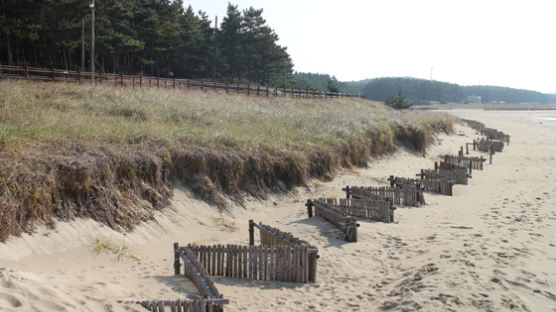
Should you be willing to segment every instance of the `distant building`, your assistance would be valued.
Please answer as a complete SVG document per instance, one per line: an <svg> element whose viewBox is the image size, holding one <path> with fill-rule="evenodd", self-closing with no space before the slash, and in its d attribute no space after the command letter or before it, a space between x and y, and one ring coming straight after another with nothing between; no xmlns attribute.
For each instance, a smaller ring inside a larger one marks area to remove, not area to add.
<svg viewBox="0 0 556 312"><path fill-rule="evenodd" d="M468 96L466 101L467 103L478 104L482 103L482 97L480 96L474 95L470 95L472 96Z"/></svg>

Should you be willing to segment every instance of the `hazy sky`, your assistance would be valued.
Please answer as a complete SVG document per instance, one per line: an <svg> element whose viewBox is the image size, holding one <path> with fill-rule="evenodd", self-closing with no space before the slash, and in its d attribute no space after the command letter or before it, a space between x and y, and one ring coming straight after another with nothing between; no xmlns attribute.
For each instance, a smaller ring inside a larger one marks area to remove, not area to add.
<svg viewBox="0 0 556 312"><path fill-rule="evenodd" d="M333 75L342 81L389 76L403 76L429 79L432 71L432 79L468 85L478 84L504 86L548 92L556 92L556 0L467 0L463 1L441 0L371 0L367 1L345 0L296 0L234 0L232 4L238 4L241 10L251 6L264 9L263 16L280 37L280 44L286 46L295 64L295 71L325 73ZM202 10L208 13L213 20L217 14L220 22L225 15L228 1L220 0L185 0L186 5L191 4L195 11Z"/></svg>

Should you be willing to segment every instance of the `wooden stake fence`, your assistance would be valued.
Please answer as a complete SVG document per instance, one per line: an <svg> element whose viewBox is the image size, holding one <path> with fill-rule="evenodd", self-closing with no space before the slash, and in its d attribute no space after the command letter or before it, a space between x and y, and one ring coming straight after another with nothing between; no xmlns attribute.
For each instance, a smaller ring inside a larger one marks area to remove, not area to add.
<svg viewBox="0 0 556 312"><path fill-rule="evenodd" d="M416 176L420 176L423 179L441 179L445 178L449 180L453 180L455 184L467 185L469 176L467 168L458 167L453 169L439 169L437 163L435 163L435 169L424 169Z"/></svg>
<svg viewBox="0 0 556 312"><path fill-rule="evenodd" d="M344 239L349 242L357 242L357 228L359 225L356 220L356 219L334 208L329 207L325 204L323 199L319 199L317 200L307 200L306 206L308 210L308 214L309 218L313 216L313 207L315 212L314 216L320 216L330 222L338 228L345 233Z"/></svg>
<svg viewBox="0 0 556 312"><path fill-rule="evenodd" d="M329 198L325 199L319 199L319 201L324 203L327 206L342 212L348 215L360 218L389 223L394 222L394 210L396 209L393 205L392 201L388 199L352 199L354 198L342 199Z"/></svg>
<svg viewBox="0 0 556 312"><path fill-rule="evenodd" d="M509 145L510 141L510 136L496 129L491 128L487 128L483 123L472 120L461 119L464 121L472 128L478 131L483 135L485 135L488 139L501 141Z"/></svg>
<svg viewBox="0 0 556 312"><path fill-rule="evenodd" d="M410 184L420 186L421 190L425 192L435 193L443 195L452 196L453 194L453 186L455 181L445 178L424 179L404 178L400 177L390 176L388 180L390 181L391 185L401 187L406 184Z"/></svg>
<svg viewBox="0 0 556 312"><path fill-rule="evenodd" d="M229 304L229 300L220 298L209 298L207 299L198 299L192 300L188 299L182 300L153 300L136 302L141 305L148 310L154 312L164 312L166 307L170 308L170 311L174 312L216 312L223 311L223 304Z"/></svg>
<svg viewBox="0 0 556 312"><path fill-rule="evenodd" d="M451 156L453 155L445 155L441 157L446 165L468 168L479 170L483 170L483 162L487 160L481 156L479 157ZM449 168L443 167L447 169Z"/></svg>
<svg viewBox="0 0 556 312"><path fill-rule="evenodd" d="M491 149L495 152L502 152L503 148L504 148L504 144L503 142L489 139L484 139L479 140L477 146L478 146L478 150L484 152L489 152Z"/></svg>
<svg viewBox="0 0 556 312"><path fill-rule="evenodd" d="M274 247L282 245L291 246L304 246L308 247L307 252L309 253L308 258L308 272L309 270L308 282L316 282L317 264L319 257L317 248L309 244L309 243L294 236L290 233L281 231L282 230L265 225L261 223L257 224L251 220L249 220L249 226L250 246L254 246L254 228L259 228L260 240L261 245Z"/></svg>
<svg viewBox="0 0 556 312"><path fill-rule="evenodd" d="M206 269L206 266L197 260L196 256L191 252L190 248L179 247L179 243L174 243L174 253L178 255L177 260L175 256L174 268L176 275L180 274L179 269L179 258L183 259L184 272L185 276L192 280L199 290L202 295L209 298L222 298L215 286Z"/></svg>
<svg viewBox="0 0 556 312"><path fill-rule="evenodd" d="M365 199L389 199L393 204L417 207L424 203L424 198L420 189L415 184L405 184L398 187L391 186L389 187L353 187L347 186L341 190L346 191L346 198Z"/></svg>
<svg viewBox="0 0 556 312"><path fill-rule="evenodd" d="M242 94L260 96L266 96L300 98L326 98L349 97L364 97L360 94L329 92L325 92L310 90L300 90L288 89L280 90L276 88L271 89L257 85L245 84L231 84L211 81L169 78L153 77L138 75L131 75L104 73L95 73L95 83L126 87L150 87L180 89L194 89L220 91L225 93L234 92L238 94ZM84 72L68 70L38 68L25 66L18 66L0 65L0 79L21 79L41 81L86 83L91 81L91 72Z"/></svg>
<svg viewBox="0 0 556 312"><path fill-rule="evenodd" d="M190 250L211 276L223 276L233 278L243 278L252 280L298 282L306 283L311 282L311 272L309 264L309 247L305 246L289 246L285 245L267 246L213 245L215 246L201 246L187 245L186 249Z"/></svg>

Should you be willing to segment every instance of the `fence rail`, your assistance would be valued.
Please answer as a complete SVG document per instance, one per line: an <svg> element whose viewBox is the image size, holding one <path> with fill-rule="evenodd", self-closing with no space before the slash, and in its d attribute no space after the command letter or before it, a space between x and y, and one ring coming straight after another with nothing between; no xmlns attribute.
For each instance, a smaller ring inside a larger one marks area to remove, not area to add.
<svg viewBox="0 0 556 312"><path fill-rule="evenodd" d="M358 187L353 187L347 186L341 190L346 191L346 198L365 199L389 199L393 204L418 207L425 202L420 188L413 184L405 184L399 187L388 186L382 187L366 187L362 186Z"/></svg>
<svg viewBox="0 0 556 312"><path fill-rule="evenodd" d="M345 234L344 239L349 242L357 242L357 229L359 225L356 220L356 219L350 216L345 213L327 205L325 199L320 199L316 200L307 200L306 206L308 210L308 214L309 218L313 217L313 207L315 212L314 215L323 217L326 220L330 222L338 228Z"/></svg>
<svg viewBox="0 0 556 312"><path fill-rule="evenodd" d="M232 93L270 97L313 98L362 97L360 94L316 91L307 89L306 90L281 88L273 88L265 87L255 84L216 82L212 81L156 77L137 75L130 75L107 73L95 73L93 82L104 85L110 85L126 87L150 87L180 89L188 89L211 90L228 93ZM84 72L68 70L41 68L25 66L18 66L0 65L0 79L23 79L41 81L91 83L92 72Z"/></svg>

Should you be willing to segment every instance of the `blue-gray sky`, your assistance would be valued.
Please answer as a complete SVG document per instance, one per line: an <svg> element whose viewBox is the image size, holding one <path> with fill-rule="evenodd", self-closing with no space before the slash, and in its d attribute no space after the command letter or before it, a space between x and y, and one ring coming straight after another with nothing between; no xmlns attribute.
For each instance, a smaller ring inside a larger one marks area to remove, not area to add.
<svg viewBox="0 0 556 312"><path fill-rule="evenodd" d="M556 92L556 0L550 0L394 0L339 0L234 0L241 10L251 6L264 9L263 16L280 37L280 44L286 46L295 64L295 71L325 73L334 75L341 81L390 76L403 76L429 79L432 71L432 79L468 85L493 85L535 90L543 92ZM225 15L228 1L220 0L185 0L185 5L191 5L195 11L204 10L213 19L217 14L220 22Z"/></svg>

